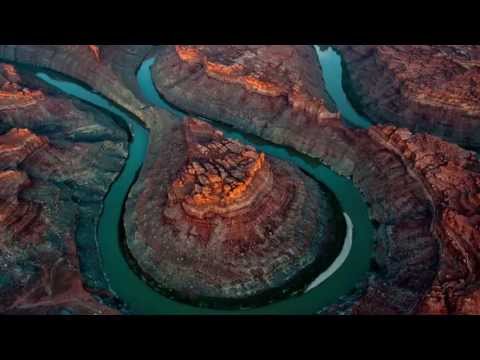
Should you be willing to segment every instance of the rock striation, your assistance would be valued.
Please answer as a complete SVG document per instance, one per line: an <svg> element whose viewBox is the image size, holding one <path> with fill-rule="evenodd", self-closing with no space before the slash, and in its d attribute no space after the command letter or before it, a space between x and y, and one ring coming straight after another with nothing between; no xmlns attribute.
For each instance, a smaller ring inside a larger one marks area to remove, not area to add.
<svg viewBox="0 0 480 360"><path fill-rule="evenodd" d="M110 185L121 170L126 156L127 134L113 120L94 108L69 99L44 86L31 73L17 71L13 65L0 64L0 269L0 314L118 314L121 303L112 294L102 271L96 236L96 226L102 207L102 201Z"/></svg>
<svg viewBox="0 0 480 360"><path fill-rule="evenodd" d="M348 95L358 108L373 120L383 123L390 123L416 131L429 133L470 148L480 149L480 46L471 45L339 45L334 47L342 56L346 76L344 80Z"/></svg>
<svg viewBox="0 0 480 360"><path fill-rule="evenodd" d="M136 78L136 72L144 60L160 51L163 47L150 45L0 45L0 59L39 67L55 71L72 78L87 85L107 98L133 114L148 127L168 116L166 111L149 106L138 86Z"/></svg>
<svg viewBox="0 0 480 360"><path fill-rule="evenodd" d="M155 286L178 299L212 307L253 306L284 296L307 285L309 280L330 264L341 249L345 229L336 224L343 220L330 194L319 184L297 169L282 161L270 157L238 142L224 138L223 134L204 121L188 118L183 123L164 127L159 134L153 129L149 153L143 169L127 200L125 218L127 248L140 272L148 277ZM168 151L169 157L159 156Z"/></svg>

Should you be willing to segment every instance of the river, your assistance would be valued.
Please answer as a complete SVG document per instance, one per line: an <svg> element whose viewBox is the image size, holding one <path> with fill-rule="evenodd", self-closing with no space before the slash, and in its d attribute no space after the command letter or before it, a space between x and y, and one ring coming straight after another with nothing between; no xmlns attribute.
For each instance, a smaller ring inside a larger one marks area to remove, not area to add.
<svg viewBox="0 0 480 360"><path fill-rule="evenodd" d="M113 184L104 201L104 207L98 227L98 234L104 271L115 294L126 303L130 311L135 314L312 314L333 302L353 289L355 285L368 271L372 249L373 229L368 217L368 209L359 192L348 179L337 175L319 162L290 149L272 144L257 137L240 132L215 122L215 126L224 132L226 136L254 146L258 150L287 161L301 168L327 187L333 192L346 216L347 224L353 233L347 233L347 238L342 250L335 262L311 284L307 292L272 304L252 309L232 311L215 310L195 307L168 299L152 289L133 272L126 261L119 242L122 209L129 191L142 164L147 151L149 133L135 117L117 105L75 81L72 81L43 72L36 73L38 77L65 93L104 109L125 123L130 130L129 156L121 173ZM326 88L344 119L353 126L366 127L370 125L367 119L357 114L349 102L342 88L342 71L340 57L330 48L323 51L316 47L317 54L323 70ZM180 116L185 115L170 106L159 95L155 88L150 74L154 58L145 60L136 75L144 97L153 105L167 109Z"/></svg>

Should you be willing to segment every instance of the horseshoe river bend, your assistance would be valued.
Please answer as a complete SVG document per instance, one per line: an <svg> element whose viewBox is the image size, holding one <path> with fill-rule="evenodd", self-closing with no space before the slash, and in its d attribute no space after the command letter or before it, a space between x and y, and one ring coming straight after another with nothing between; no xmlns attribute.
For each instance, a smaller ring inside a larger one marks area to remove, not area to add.
<svg viewBox="0 0 480 360"><path fill-rule="evenodd" d="M272 144L257 137L243 133L208 119L212 125L224 132L225 136L253 146L259 151L286 161L300 168L328 188L335 196L344 214L347 229L343 247L333 263L323 272L302 292L280 301L252 309L224 310L216 310L184 304L165 297L146 284L129 265L121 245L123 207L129 192L143 163L149 145L149 132L136 117L79 82L42 70L36 73L39 78L63 92L100 108L114 115L128 126L131 136L128 159L121 173L111 187L104 201L103 211L97 229L104 272L114 293L124 302L131 313L138 314L313 314L332 303L340 297L352 291L360 280L365 277L369 267L373 243L373 228L368 216L368 209L359 192L349 179L339 176L318 161L288 148ZM340 56L330 48L323 50L316 46L318 58L321 65L327 91L345 121L352 127L368 127L371 123L355 111L348 100L342 87L342 66ZM137 73L137 81L144 98L148 100L151 105L165 109L177 115L179 122L185 114L169 105L156 91L151 74L154 58L149 58L142 63Z"/></svg>

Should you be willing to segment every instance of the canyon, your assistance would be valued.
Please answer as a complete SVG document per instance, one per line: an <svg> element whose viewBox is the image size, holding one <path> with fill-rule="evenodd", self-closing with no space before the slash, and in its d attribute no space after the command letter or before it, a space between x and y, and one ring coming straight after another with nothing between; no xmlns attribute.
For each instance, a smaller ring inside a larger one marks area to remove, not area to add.
<svg viewBox="0 0 480 360"><path fill-rule="evenodd" d="M285 287L289 279L311 265L314 259L323 256L323 269L337 252L327 248L335 242L339 225L333 225L333 203L320 185L294 167L224 137L207 123L188 117L179 124L171 113L148 105L136 82L135 71L148 56L156 56L152 74L157 90L166 101L187 114L220 122L319 160L336 173L351 180L369 206L369 217L375 228L373 254L368 275L354 290L319 312L332 314L480 314L479 250L480 242L480 165L475 153L452 143L475 149L478 145L477 46L334 46L344 59L346 92L356 107L373 120L386 124L363 129L354 128L342 117L326 90L315 51L312 46L267 45L193 46L62 46L4 45L0 47L1 58L51 69L81 80L139 118L150 131L150 142L145 163L129 194L124 213L125 239L130 264L151 286L180 301L196 301L198 305L225 306L224 299L244 300L268 289ZM39 178L49 186L42 160L29 164L30 159L50 151L51 144L86 152L94 148L98 154L115 157L116 165L91 177L70 179L69 186L80 180L85 187L109 183L125 155L125 133L102 122L106 130L90 126L59 130L59 122L39 126L38 104L50 104L53 96L37 91L38 86L16 86L15 73L7 66L3 76L12 78L4 83L0 96L2 167L1 181L9 185L0 194L2 200L31 212L38 229L24 239L30 244L45 241L43 219L33 191ZM109 140L118 146L110 152L93 146ZM2 230L2 244L11 242L15 235ZM274 256L286 270L281 275L275 274ZM80 111L97 113L92 108L75 101ZM9 312L30 306L10 305ZM77 161L71 169L82 168L82 161ZM312 242L302 249L300 239ZM84 303L100 307L96 299ZM203 256L190 257L187 250Z"/></svg>

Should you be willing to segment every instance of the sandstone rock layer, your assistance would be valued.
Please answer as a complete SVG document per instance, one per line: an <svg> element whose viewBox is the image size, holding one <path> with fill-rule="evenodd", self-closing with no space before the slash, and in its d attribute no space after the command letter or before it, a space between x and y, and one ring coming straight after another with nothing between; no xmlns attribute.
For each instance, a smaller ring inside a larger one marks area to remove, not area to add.
<svg viewBox="0 0 480 360"><path fill-rule="evenodd" d="M312 48L299 46L169 46L160 49L154 70L154 77L158 90L168 101L184 110L216 119L279 144L291 147L323 162L341 175L351 178L369 205L371 218L376 228L374 256L370 273L354 294L341 299L326 311L336 313L363 314L448 313L470 314L479 312L478 268L478 209L477 188L478 161L468 152L431 136L415 135L404 129L378 126L367 130L348 129L339 119L324 92L320 68ZM165 121L165 115L144 106L129 89L134 67L149 50L145 47L99 47L99 60L88 46L0 46L0 57L48 67L81 79L133 112L151 127L151 143L145 168L133 189L127 205L125 220L128 244L133 253L141 254L144 272L155 273L153 244L145 245L147 239L155 239L160 224L162 233L168 230L197 244L211 238L213 228L197 220L207 212L215 214L211 219L238 211L249 216L248 204L260 201L257 192L241 191L239 206L224 200L232 189L216 176L199 179L204 166L199 167L189 160L186 132ZM478 147L477 46L415 46L413 50L401 46L359 47L336 47L342 52L350 80L350 96L371 119L432 133L467 146ZM260 155L250 158L241 169L242 178L231 183L240 186L248 182L266 186L269 173L264 165L255 171ZM14 190L28 187L28 181L22 172L3 175ZM36 95L29 94L21 103L29 107ZM10 95L0 101L0 106L9 107ZM126 55L114 65L114 54ZM275 160L270 160L271 173L275 174ZM184 264L186 257L179 256L177 264ZM239 231L221 232L231 237ZM24 92L20 89L14 89L16 96ZM166 280L174 282L175 274ZM171 242L173 255L176 243ZM213 261L199 268L208 268Z"/></svg>

